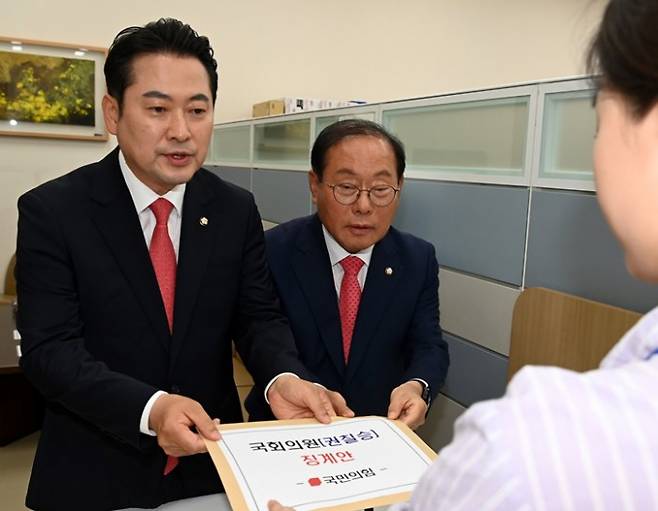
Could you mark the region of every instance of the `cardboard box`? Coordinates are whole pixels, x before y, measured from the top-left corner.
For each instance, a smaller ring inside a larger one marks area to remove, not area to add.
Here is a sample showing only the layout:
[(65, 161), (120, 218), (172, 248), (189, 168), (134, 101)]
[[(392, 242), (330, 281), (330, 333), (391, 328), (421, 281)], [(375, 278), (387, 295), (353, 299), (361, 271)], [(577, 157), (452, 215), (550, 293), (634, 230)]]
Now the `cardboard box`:
[(285, 110), (285, 102), (281, 98), (276, 100), (271, 100), (259, 103), (253, 105), (252, 110), (252, 117), (263, 117), (267, 116), (283, 114)]

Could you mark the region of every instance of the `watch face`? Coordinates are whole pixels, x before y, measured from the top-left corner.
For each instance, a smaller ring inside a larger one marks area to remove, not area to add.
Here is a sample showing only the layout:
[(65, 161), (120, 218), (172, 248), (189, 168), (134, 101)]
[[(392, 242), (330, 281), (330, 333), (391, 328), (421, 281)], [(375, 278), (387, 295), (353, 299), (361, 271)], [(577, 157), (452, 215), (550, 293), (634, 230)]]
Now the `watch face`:
[(429, 386), (425, 386), (421, 396), (424, 401), (429, 404), (430, 395), (430, 391)]

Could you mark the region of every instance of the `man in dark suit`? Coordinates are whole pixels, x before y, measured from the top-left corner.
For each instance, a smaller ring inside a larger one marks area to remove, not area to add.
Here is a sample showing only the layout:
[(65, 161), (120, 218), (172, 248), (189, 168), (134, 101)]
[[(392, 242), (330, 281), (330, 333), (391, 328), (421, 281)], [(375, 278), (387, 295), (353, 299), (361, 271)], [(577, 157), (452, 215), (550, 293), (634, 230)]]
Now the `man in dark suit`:
[[(422, 424), (431, 400), (444, 382), (449, 362), (448, 350), (439, 326), (438, 295), (438, 268), (433, 245), (391, 227), (403, 181), (405, 156), (402, 144), (379, 125), (368, 121), (348, 120), (329, 125), (317, 138), (311, 156), (310, 186), (317, 214), (278, 225), (266, 233), (267, 258), (284, 311), (289, 319), (302, 362), (323, 385), (342, 394), (356, 415), (376, 414), (403, 421), (413, 428)], [(256, 387), (245, 402), (251, 419), (266, 419), (271, 413), (262, 397), (262, 389)]]
[(217, 85), (216, 63), (207, 39), (179, 21), (168, 19), (124, 30), (116, 37), (104, 65), (108, 91), (102, 102), (107, 129), (118, 137), (119, 147), (101, 160), (36, 188), (20, 198), (17, 270), (19, 311), (18, 324), (22, 337), (22, 369), (46, 399), (47, 409), (27, 495), (27, 506), (39, 510), (105, 510), (129, 507), (155, 507), (167, 501), (220, 491), (219, 480), (200, 436), (219, 439), (212, 417), (228, 423), (243, 420), (232, 371), (232, 339), (255, 380), (266, 392), (275, 415), (280, 418), (315, 416), (325, 423), (335, 414), (351, 415), (341, 397), (299, 378), (310, 377), (298, 358), (288, 324), (281, 314), (267, 271), (262, 226), (252, 195), (201, 169), (211, 136)]

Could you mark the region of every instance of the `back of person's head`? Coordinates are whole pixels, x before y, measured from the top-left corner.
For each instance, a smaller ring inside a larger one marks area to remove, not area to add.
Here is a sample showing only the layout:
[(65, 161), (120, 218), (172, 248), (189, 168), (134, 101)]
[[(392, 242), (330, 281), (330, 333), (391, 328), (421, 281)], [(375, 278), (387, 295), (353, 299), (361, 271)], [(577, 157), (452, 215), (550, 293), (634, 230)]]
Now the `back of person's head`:
[(587, 58), (588, 71), (593, 74), (600, 74), (597, 85), (601, 88), (607, 88), (620, 93), (627, 99), (633, 108), (636, 116), (643, 117), (658, 100), (658, 0), (611, 0), (608, 4), (598, 31), (592, 42)]
[(632, 275), (647, 282), (658, 283), (658, 154), (656, 135), (658, 131), (658, 0), (610, 0), (588, 55), (588, 71), (599, 74), (594, 78), (600, 91), (595, 101), (599, 128), (594, 139), (593, 158), (597, 200), (605, 217), (623, 249), (627, 268)]
[(406, 164), (405, 150), (401, 141), (382, 126), (374, 122), (360, 119), (348, 119), (331, 124), (322, 130), (316, 139), (311, 152), (311, 166), (320, 181), (322, 181), (328, 151), (347, 137), (362, 136), (372, 136), (388, 142), (395, 156), (398, 182), (402, 179)]
[(109, 95), (116, 99), (121, 108), (125, 89), (133, 83), (132, 64), (136, 57), (149, 54), (168, 54), (180, 57), (193, 57), (199, 60), (208, 73), (209, 81), (213, 104), (216, 100), (218, 79), (217, 65), (212, 48), (207, 37), (199, 35), (194, 29), (178, 20), (170, 18), (161, 18), (142, 27), (133, 26), (124, 29), (116, 36), (109, 50), (104, 67), (107, 88)]

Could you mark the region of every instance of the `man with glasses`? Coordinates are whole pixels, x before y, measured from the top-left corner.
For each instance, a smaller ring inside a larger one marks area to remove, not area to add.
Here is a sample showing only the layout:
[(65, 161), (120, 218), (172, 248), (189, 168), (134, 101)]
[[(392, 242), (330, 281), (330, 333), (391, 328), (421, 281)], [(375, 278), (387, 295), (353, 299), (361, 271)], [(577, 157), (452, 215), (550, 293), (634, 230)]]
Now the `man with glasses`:
[[(290, 321), (301, 360), (322, 385), (342, 394), (356, 415), (381, 415), (401, 420), (414, 429), (423, 423), (430, 403), (443, 383), (449, 363), (448, 350), (439, 326), (438, 289), (438, 268), (433, 245), (390, 227), (399, 203), (405, 165), (405, 153), (401, 142), (376, 123), (353, 119), (338, 122), (324, 129), (317, 138), (311, 153), (310, 187), (317, 214), (293, 220), (269, 230), (266, 234), (268, 260), (284, 310)], [(272, 417), (259, 389), (254, 389), (247, 399), (246, 406), (252, 420), (264, 420)]]

